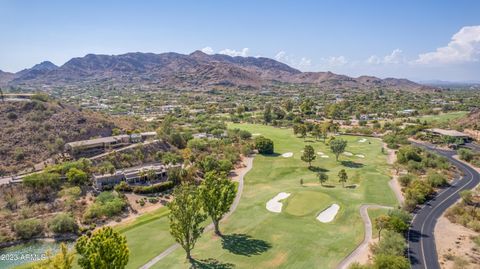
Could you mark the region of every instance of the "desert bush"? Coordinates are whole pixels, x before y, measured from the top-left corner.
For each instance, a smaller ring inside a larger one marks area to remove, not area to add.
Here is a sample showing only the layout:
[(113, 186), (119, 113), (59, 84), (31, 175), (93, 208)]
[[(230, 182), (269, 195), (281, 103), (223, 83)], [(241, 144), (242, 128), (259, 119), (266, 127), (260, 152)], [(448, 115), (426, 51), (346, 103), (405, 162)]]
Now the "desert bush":
[(70, 214), (64, 213), (59, 213), (49, 222), (49, 226), (50, 230), (57, 234), (70, 233), (74, 233), (78, 230), (78, 226), (75, 220)]
[(20, 220), (14, 223), (13, 227), (14, 231), (17, 236), (18, 237), (22, 239), (30, 239), (43, 233), (44, 228), (43, 224), (41, 220), (35, 218), (31, 218), (31, 219)]
[(447, 180), (446, 177), (436, 172), (432, 171), (427, 174), (427, 182), (433, 187), (438, 187), (443, 186), (447, 184)]

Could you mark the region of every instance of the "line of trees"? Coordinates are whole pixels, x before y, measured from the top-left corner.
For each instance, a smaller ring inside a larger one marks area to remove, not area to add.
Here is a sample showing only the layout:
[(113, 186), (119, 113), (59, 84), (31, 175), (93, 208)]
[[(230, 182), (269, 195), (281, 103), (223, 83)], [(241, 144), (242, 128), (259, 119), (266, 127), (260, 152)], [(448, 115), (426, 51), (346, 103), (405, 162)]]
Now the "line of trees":
[(212, 172), (208, 172), (200, 186), (198, 187), (192, 184), (183, 184), (177, 187), (173, 192), (174, 200), (168, 204), (170, 211), (169, 220), (170, 218), (170, 233), (186, 252), (186, 258), (192, 262), (191, 251), (194, 247), (196, 242), (203, 232), (204, 228), (202, 224), (208, 216), (211, 218), (216, 235), (222, 236), (219, 227), (220, 220), (229, 212), (236, 195), (236, 188), (234, 183), (227, 178), (225, 174), (220, 174)]

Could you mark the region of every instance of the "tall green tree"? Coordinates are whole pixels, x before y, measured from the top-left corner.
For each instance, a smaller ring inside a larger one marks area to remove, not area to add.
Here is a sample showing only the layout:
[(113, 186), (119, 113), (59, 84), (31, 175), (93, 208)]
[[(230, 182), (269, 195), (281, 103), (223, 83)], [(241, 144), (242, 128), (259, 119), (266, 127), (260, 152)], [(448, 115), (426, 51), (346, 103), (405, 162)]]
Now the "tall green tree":
[(348, 142), (342, 139), (336, 139), (330, 142), (330, 147), (331, 151), (335, 154), (336, 158), (336, 161), (338, 161), (338, 158), (340, 154), (344, 152)]
[(200, 194), (203, 204), (203, 208), (210, 217), (214, 225), (216, 235), (221, 235), (219, 228), (219, 223), (222, 218), (229, 210), (235, 198), (236, 194), (236, 190), (235, 185), (232, 181), (227, 178), (223, 176), (218, 175), (212, 172), (208, 172), (210, 173), (206, 173), (205, 178), (201, 185), (200, 190)]
[(325, 143), (326, 138), (327, 138), (330, 127), (331, 124), (328, 122), (327, 121), (323, 122), (320, 126), (320, 130), (322, 138), (323, 138), (323, 142)]
[(381, 238), (381, 233), (383, 229), (388, 229), (388, 228), (390, 224), (390, 217), (387, 215), (381, 215), (374, 220), (374, 224), (377, 230), (378, 230), (378, 235), (380, 241)]
[(290, 99), (285, 100), (282, 104), (283, 107), (287, 112), (291, 112), (293, 109), (294, 104), (292, 100)]
[(267, 124), (271, 122), (272, 120), (272, 105), (271, 103), (267, 103), (264, 108), (263, 118), (264, 120), (264, 124)]
[(347, 182), (348, 176), (345, 170), (346, 169), (341, 169), (338, 174), (339, 179), (339, 183), (340, 182), (342, 183), (342, 187), (346, 187), (343, 185)]
[(304, 147), (304, 151), (302, 157), (301, 155), (301, 160), (309, 163), (309, 167), (311, 167), (311, 162), (316, 159), (316, 157), (314, 149), (311, 145), (307, 145)]
[(84, 269), (108, 269), (112, 268), (121, 269), (125, 268), (129, 260), (129, 251), (127, 244), (126, 237), (115, 231), (110, 227), (106, 226), (94, 232), (89, 236), (85, 235), (79, 238), (76, 243), (75, 246), (76, 251), (80, 256), (77, 263)]
[(202, 211), (202, 202), (199, 195), (199, 192), (195, 186), (188, 184), (178, 186), (173, 192), (174, 200), (168, 204), (170, 211), (169, 217), (170, 223), (170, 233), (174, 238), (182, 247), (185, 251), (187, 260), (191, 260), (191, 251), (194, 247), (197, 240), (201, 235), (204, 229), (200, 224), (206, 219), (206, 215)]
[(328, 180), (328, 176), (327, 174), (323, 172), (319, 172), (317, 175), (320, 182), (323, 187), (323, 183), (324, 183)]

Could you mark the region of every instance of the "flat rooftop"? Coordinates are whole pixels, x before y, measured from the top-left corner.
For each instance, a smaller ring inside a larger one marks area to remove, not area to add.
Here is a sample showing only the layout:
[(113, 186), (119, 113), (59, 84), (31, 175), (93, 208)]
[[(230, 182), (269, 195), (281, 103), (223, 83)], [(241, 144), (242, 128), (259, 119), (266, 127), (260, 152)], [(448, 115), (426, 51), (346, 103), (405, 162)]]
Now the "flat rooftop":
[(465, 134), (465, 133), (454, 130), (450, 130), (437, 128), (434, 128), (430, 129), (426, 129), (426, 131), (427, 131), (440, 134), (442, 135), (456, 137), (469, 137), (469, 135)]

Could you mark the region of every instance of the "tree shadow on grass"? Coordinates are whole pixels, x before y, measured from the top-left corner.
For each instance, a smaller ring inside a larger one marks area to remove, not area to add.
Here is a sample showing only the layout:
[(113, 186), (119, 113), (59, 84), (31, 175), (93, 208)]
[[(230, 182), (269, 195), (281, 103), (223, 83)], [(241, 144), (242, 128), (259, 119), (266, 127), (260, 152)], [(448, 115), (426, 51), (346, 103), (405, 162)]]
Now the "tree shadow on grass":
[(364, 164), (351, 161), (341, 161), (341, 164), (344, 166), (351, 168), (361, 168), (365, 165)]
[(230, 263), (223, 263), (217, 260), (212, 258), (208, 258), (208, 259), (199, 260), (193, 259), (190, 261), (192, 269), (230, 269), (235, 268), (235, 265)]
[(307, 168), (310, 169), (308, 170), (315, 172), (327, 172), (330, 170), (316, 166), (311, 166)]
[(259, 154), (265, 157), (277, 157), (282, 155), (278, 153), (274, 153), (270, 154)]
[(222, 235), (222, 247), (230, 252), (234, 254), (246, 256), (259, 255), (268, 250), (272, 247), (271, 244), (263, 240), (253, 239), (250, 235), (244, 234), (233, 234), (229, 235)]

